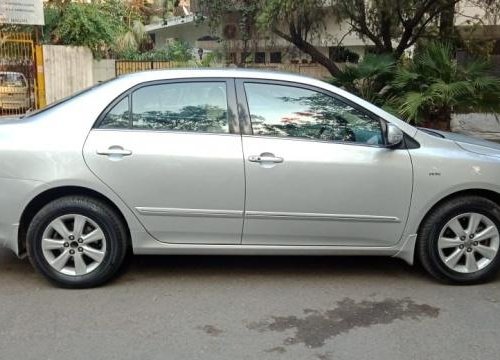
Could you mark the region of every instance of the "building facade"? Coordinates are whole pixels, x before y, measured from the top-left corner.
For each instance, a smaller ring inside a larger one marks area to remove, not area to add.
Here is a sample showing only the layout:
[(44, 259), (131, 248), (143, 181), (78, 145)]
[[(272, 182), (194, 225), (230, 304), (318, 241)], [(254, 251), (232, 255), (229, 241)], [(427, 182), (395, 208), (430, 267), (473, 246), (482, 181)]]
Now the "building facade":
[[(202, 22), (196, 20), (201, 14), (195, 0), (182, 0), (174, 12), (174, 16), (160, 23), (147, 25), (146, 29), (152, 37), (157, 48), (165, 47), (172, 39), (178, 39), (186, 41), (202, 56), (212, 51), (216, 51), (222, 53), (227, 64), (239, 64), (243, 63), (262, 64), (307, 64), (312, 62), (311, 57), (297, 49), (295, 46), (271, 33), (264, 33), (254, 30), (250, 40), (243, 41), (239, 29), (239, 13), (235, 11), (225, 14), (221, 25), (213, 34), (206, 21)], [(325, 55), (337, 62), (355, 62), (370, 51), (372, 44), (369, 40), (361, 39), (357, 34), (349, 31), (350, 27), (347, 23), (339, 23), (333, 15), (326, 23), (324, 30), (311, 40), (312, 44)], [(469, 31), (471, 39), (487, 39), (495, 41), (500, 55), (500, 19), (496, 15), (490, 14), (472, 0), (463, 0), (457, 6), (456, 26), (463, 33)], [(476, 24), (472, 30), (472, 23)]]

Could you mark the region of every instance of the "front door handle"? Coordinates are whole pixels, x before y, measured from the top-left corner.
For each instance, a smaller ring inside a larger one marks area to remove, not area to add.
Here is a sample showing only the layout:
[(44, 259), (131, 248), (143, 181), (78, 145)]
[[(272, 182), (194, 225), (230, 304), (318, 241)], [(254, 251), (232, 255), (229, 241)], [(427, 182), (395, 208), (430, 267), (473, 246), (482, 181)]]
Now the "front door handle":
[(253, 155), (249, 156), (248, 160), (251, 162), (266, 163), (283, 163), (284, 161), (285, 160), (281, 157), (277, 157), (272, 154), (264, 153), (265, 154), (257, 155)]
[(98, 155), (115, 156), (121, 157), (122, 156), (128, 156), (132, 155), (132, 151), (130, 150), (124, 149), (123, 147), (119, 146), (110, 146), (109, 148), (100, 150), (96, 150)]

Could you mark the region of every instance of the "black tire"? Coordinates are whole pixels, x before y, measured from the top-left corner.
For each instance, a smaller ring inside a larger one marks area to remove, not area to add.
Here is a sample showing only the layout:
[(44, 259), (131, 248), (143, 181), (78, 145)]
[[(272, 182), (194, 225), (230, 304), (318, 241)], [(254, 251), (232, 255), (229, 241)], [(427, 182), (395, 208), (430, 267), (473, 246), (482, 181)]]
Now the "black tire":
[(439, 235), (444, 226), (453, 218), (462, 214), (472, 212), (487, 216), (500, 230), (500, 207), (494, 202), (483, 197), (470, 195), (451, 199), (440, 205), (431, 212), (426, 218), (421, 226), (418, 234), (416, 252), (421, 263), (427, 272), (438, 280), (444, 283), (462, 285), (483, 283), (489, 280), (496, 275), (500, 265), (500, 250), (487, 266), (477, 271), (470, 273), (462, 273), (449, 268), (441, 259), (439, 255), (438, 244)]
[[(96, 199), (84, 196), (68, 196), (57, 199), (43, 207), (33, 218), (28, 229), (26, 245), (29, 258), (34, 268), (55, 285), (65, 288), (89, 288), (101, 285), (113, 278), (121, 267), (127, 252), (128, 236), (123, 222), (113, 209), (104, 203)], [(59, 272), (50, 265), (43, 254), (42, 247), (42, 237), (45, 230), (54, 219), (69, 214), (75, 214), (82, 215), (92, 220), (100, 227), (106, 238), (106, 251), (103, 259), (99, 266), (91, 272), (82, 276), (69, 275)]]

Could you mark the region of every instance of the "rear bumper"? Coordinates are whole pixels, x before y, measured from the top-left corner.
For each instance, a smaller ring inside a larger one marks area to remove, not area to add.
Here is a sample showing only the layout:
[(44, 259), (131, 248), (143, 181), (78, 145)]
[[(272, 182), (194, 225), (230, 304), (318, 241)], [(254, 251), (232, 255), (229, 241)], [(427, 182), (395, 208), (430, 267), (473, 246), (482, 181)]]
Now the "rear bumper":
[(40, 186), (41, 182), (30, 180), (24, 180), (4, 178), (0, 178), (0, 246), (10, 249), (17, 255), (21, 255), (18, 239), (19, 224), (23, 211), (33, 196), (35, 189)]

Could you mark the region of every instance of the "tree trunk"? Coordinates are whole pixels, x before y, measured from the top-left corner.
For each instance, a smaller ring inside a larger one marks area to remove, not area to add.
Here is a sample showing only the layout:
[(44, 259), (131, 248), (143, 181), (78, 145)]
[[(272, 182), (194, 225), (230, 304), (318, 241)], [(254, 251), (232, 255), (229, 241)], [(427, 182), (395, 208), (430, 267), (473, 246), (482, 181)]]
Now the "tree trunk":
[(452, 45), (455, 38), (454, 30), (455, 30), (454, 24), (455, 20), (455, 1), (449, 0), (445, 0), (448, 4), (443, 10), (440, 14), (439, 29), (439, 36), (441, 40), (447, 41)]
[(438, 111), (432, 113), (428, 115), (422, 124), (424, 128), (428, 128), (445, 131), (450, 131), (451, 113), (451, 108), (443, 108)]
[(335, 77), (341, 74), (340, 68), (336, 65), (334, 61), (327, 56), (322, 53), (313, 45), (308, 42), (297, 35), (295, 36), (287, 34), (277, 29), (273, 29), (273, 32), (285, 40), (295, 45), (298, 49), (307, 54), (311, 56), (312, 60), (320, 64), (326, 68), (330, 73), (334, 77)]

